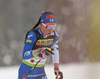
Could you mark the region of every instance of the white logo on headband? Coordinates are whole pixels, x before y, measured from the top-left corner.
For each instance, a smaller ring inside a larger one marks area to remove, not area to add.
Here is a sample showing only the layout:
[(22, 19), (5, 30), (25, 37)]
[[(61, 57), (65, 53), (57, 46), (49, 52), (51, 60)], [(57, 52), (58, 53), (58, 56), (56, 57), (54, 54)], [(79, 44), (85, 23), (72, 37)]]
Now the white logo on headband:
[(54, 22), (54, 19), (50, 19), (50, 22)]
[(43, 20), (40, 21), (43, 22)]

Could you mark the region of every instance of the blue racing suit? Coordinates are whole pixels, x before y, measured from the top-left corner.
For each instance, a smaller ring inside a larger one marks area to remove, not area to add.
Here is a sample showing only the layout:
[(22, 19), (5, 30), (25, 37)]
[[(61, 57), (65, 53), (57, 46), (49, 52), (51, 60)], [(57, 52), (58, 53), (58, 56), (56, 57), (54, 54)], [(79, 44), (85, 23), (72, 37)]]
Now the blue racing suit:
[[(39, 48), (46, 47), (54, 48), (54, 52), (53, 50), (54, 55), (52, 55), (53, 63), (59, 63), (59, 58), (58, 43), (58, 36), (57, 32), (53, 31), (50, 36), (44, 36), (42, 32), (40, 27), (34, 30), (32, 30), (28, 33), (27, 38), (26, 38), (24, 47), (23, 54), (22, 59), (23, 57), (22, 63), (19, 69), (18, 78), (19, 79), (23, 79), (23, 75), (25, 75), (30, 71), (33, 66), (34, 68), (34, 66), (41, 58), (42, 57), (41, 54), (36, 56), (34, 56), (33, 52), (34, 50)], [(40, 61), (42, 62), (39, 62), (37, 66), (30, 72), (26, 79), (47, 79), (47, 77), (44, 70), (44, 67), (46, 63), (46, 59), (47, 57), (44, 58)]]

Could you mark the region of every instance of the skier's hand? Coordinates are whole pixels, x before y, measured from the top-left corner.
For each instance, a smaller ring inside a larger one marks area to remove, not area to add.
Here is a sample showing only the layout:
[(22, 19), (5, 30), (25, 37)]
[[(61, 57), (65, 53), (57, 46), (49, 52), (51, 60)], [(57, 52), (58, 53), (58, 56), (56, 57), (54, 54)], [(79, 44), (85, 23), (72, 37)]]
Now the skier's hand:
[(63, 79), (63, 73), (58, 69), (60, 68), (54, 68), (55, 76), (56, 74), (56, 79)]
[(42, 47), (44, 48), (39, 48), (38, 52), (39, 54), (43, 54), (47, 55), (47, 56), (51, 54), (54, 55), (53, 51), (52, 53), (53, 49), (54, 48)]

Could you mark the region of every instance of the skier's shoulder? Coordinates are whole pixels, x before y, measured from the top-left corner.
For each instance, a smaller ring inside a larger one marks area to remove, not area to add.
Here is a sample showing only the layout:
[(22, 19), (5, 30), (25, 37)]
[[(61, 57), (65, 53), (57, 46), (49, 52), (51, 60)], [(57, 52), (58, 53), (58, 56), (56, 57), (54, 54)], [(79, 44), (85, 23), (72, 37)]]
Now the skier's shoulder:
[(28, 36), (27, 34), (27, 38), (34, 37), (36, 37), (36, 35), (33, 31), (29, 31)]
[(58, 38), (58, 34), (55, 30), (55, 34)]
[(54, 30), (55, 36), (55, 41), (57, 41), (59, 37), (58, 33), (55, 31)]
[(55, 34), (55, 37), (54, 44), (57, 43), (59, 37), (57, 32), (55, 31), (54, 30)]
[(34, 43), (35, 42), (37, 38), (35, 33), (33, 31), (29, 31), (28, 35), (27, 36), (26, 42), (29, 43), (27, 42), (31, 43)]
[(30, 31), (36, 34), (36, 36), (41, 35), (41, 31), (39, 26), (38, 28), (34, 29), (33, 29)]

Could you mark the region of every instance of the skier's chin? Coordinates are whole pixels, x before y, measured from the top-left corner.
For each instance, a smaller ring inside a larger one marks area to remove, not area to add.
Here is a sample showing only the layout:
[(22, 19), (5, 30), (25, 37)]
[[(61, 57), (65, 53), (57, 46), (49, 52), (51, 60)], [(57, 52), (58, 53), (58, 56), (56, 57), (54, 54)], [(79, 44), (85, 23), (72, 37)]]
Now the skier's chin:
[(51, 34), (52, 33), (48, 33), (47, 36), (50, 36)]

